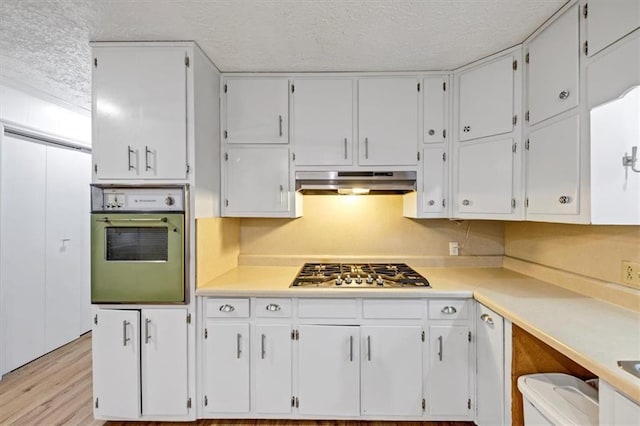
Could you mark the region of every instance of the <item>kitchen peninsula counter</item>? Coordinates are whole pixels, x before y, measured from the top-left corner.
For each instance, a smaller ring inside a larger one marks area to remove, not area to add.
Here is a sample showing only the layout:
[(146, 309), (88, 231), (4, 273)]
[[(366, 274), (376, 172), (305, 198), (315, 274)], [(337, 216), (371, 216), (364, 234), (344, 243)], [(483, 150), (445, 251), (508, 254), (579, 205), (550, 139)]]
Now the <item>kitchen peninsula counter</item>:
[(370, 289), (332, 288), (289, 288), (300, 267), (282, 266), (239, 266), (201, 286), (197, 289), (196, 296), (227, 297), (321, 297), (414, 298), (418, 297), (441, 298), (474, 298), (542, 341), (572, 359), (635, 400), (640, 402), (640, 380), (617, 367), (617, 360), (640, 360), (640, 311), (623, 308), (504, 268), (444, 268), (414, 267), (416, 271), (428, 279), (433, 289), (417, 288), (374, 288)]

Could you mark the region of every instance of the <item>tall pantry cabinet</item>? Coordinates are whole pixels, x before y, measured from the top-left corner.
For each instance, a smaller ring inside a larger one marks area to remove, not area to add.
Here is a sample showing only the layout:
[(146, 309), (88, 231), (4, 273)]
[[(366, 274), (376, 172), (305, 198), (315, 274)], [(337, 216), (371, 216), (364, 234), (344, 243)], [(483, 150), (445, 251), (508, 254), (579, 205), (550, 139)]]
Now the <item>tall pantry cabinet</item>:
[(194, 42), (94, 42), (92, 46), (93, 92), (93, 137), (94, 151), (92, 169), (94, 183), (121, 185), (187, 185), (185, 252), (186, 288), (186, 305), (93, 305), (93, 322), (94, 416), (100, 419), (177, 420), (192, 420), (196, 418), (195, 400), (196, 396), (195, 313), (195, 218), (219, 216), (219, 174), (216, 166), (220, 161), (219, 128), (219, 71)]

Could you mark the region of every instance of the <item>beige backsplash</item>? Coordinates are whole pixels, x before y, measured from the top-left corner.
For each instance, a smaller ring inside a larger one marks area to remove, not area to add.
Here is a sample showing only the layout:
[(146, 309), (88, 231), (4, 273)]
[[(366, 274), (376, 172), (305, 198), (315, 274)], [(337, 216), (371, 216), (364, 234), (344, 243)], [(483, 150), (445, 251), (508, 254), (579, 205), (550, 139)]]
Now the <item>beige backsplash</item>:
[(233, 218), (221, 218), (200, 218), (196, 219), (196, 286), (198, 287), (227, 271), (237, 266), (240, 245), (239, 244), (239, 228), (240, 220)]

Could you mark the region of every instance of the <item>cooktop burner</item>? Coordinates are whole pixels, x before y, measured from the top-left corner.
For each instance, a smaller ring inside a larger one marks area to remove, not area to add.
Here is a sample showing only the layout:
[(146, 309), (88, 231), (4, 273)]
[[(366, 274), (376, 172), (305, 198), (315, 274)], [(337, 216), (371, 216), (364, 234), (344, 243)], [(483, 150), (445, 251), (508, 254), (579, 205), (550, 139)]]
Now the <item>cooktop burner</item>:
[(360, 264), (325, 263), (305, 263), (292, 283), (289, 287), (327, 287), (360, 288), (379, 288), (418, 287), (431, 288), (428, 280), (404, 263), (382, 263)]

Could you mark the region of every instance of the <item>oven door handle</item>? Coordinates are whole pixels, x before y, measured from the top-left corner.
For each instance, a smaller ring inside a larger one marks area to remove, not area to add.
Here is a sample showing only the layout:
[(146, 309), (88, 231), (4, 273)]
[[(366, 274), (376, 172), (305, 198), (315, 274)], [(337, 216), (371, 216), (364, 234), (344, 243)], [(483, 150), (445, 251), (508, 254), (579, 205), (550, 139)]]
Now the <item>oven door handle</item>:
[(118, 218), (112, 219), (108, 217), (103, 217), (105, 218), (100, 218), (96, 219), (96, 222), (103, 222), (107, 223), (112, 222), (160, 222), (164, 223), (168, 222), (168, 217), (156, 218)]

